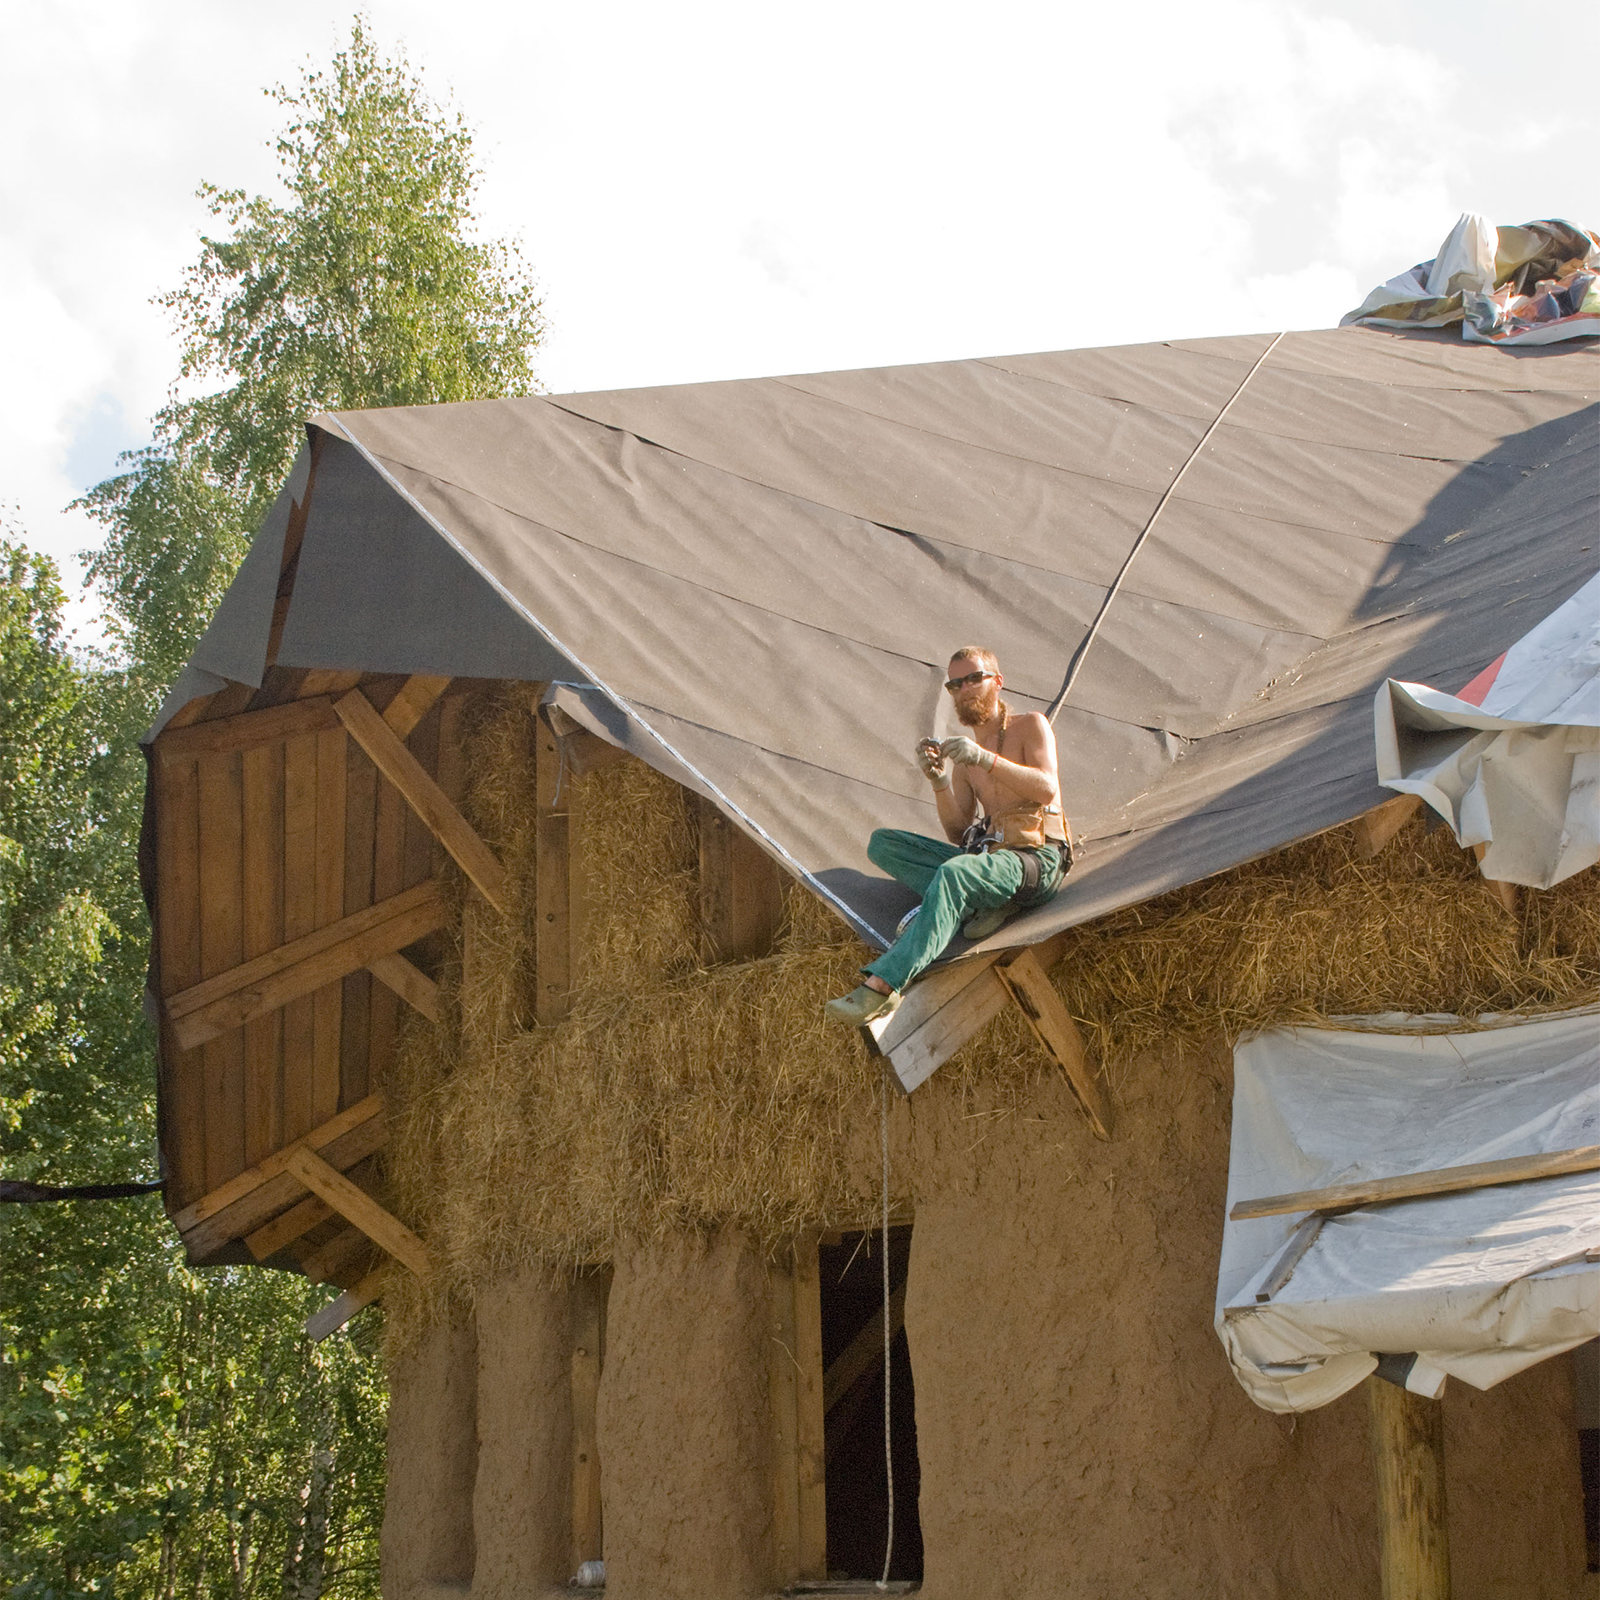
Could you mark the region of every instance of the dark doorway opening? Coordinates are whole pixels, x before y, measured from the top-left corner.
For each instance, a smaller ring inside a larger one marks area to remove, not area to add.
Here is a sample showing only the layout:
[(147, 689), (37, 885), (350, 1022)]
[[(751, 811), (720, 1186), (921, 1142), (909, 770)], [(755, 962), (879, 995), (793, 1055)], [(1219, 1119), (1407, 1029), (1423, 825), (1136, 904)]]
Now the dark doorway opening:
[[(888, 1515), (884, 1414), (882, 1235), (875, 1232), (827, 1235), (818, 1251), (826, 1414), (825, 1418), (827, 1565), (830, 1578), (878, 1579), (883, 1571)], [(920, 1582), (923, 1572), (923, 1545), (918, 1513), (920, 1475), (917, 1454), (914, 1385), (902, 1315), (912, 1227), (890, 1229), (889, 1254), (893, 1335), (890, 1358), (891, 1453), (894, 1489), (894, 1547), (889, 1578)]]

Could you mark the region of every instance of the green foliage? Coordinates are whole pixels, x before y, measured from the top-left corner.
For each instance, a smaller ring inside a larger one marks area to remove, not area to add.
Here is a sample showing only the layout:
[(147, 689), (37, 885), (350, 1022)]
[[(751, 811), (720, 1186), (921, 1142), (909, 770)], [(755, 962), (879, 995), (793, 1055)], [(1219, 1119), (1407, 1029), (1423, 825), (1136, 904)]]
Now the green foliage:
[[(104, 603), (110, 653), (74, 656), (61, 628), (62, 595), (53, 566), (10, 538), (0, 542), (0, 1172), (55, 1184), (151, 1177), (155, 1166), (154, 1035), (141, 1014), (149, 927), (135, 872), (145, 769), (136, 739), (214, 610), (291, 464), (305, 417), (319, 410), (470, 399), (530, 390), (540, 306), (516, 249), (477, 239), (473, 205), (479, 176), (462, 118), (435, 106), (405, 61), (383, 59), (360, 20), (330, 68), (274, 95), (288, 117), (278, 148), (284, 197), (274, 200), (208, 186), (201, 191), (228, 233), (207, 239), (180, 288), (163, 298), (183, 338), (183, 368), (151, 442), (79, 502), (106, 528), (104, 546), (88, 554), (90, 579)], [(215, 1600), (376, 1596), (385, 1398), (374, 1317), (313, 1349), (300, 1327), (331, 1291), (257, 1268), (189, 1269), (155, 1196), (111, 1202), (0, 1206), (0, 1593), (22, 1600), (95, 1594)]]
[(480, 177), (464, 119), (435, 105), (404, 59), (385, 60), (359, 17), (328, 72), (307, 72), (297, 88), (271, 91), (289, 118), (276, 147), (286, 202), (207, 184), (199, 192), (229, 232), (207, 238), (180, 288), (162, 296), (183, 338), (181, 387), (156, 420), (155, 443), (125, 458), (126, 471), (94, 488), (80, 503), (109, 529), (104, 547), (89, 554), (89, 576), (108, 603), (111, 635), (153, 684), (168, 682), (192, 647), (290, 468), (306, 420), (318, 411), (461, 401), (529, 392), (534, 384), (531, 356), (544, 330), (539, 300), (516, 245), (478, 239), (475, 199)]

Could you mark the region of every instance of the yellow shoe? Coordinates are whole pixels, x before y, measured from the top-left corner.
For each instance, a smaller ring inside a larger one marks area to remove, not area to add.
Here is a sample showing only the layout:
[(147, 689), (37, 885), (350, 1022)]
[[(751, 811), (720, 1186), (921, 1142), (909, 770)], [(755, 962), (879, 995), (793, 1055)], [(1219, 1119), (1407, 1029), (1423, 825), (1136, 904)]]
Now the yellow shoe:
[(901, 1002), (901, 995), (897, 992), (884, 994), (862, 983), (846, 995), (827, 1001), (824, 1012), (833, 1020), (848, 1025), (861, 1026), (891, 1015)]

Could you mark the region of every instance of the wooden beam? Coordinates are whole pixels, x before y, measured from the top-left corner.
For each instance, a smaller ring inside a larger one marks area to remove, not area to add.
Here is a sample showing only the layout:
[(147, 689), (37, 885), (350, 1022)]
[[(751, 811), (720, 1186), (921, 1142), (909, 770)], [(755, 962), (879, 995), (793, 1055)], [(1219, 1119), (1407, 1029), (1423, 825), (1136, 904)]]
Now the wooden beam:
[(452, 679), (448, 677), (414, 675), (409, 677), (383, 712), (383, 719), (399, 739), (405, 739), (414, 729), (448, 687)]
[(386, 1267), (380, 1266), (365, 1276), (357, 1285), (343, 1293), (306, 1320), (305, 1329), (307, 1337), (313, 1342), (319, 1342), (346, 1324), (357, 1312), (381, 1297)]
[(994, 957), (983, 957), (939, 967), (916, 982), (906, 993), (900, 1006), (886, 1019), (862, 1029), (870, 1047), (889, 1061), (896, 1084), (908, 1095), (1009, 1004), (1009, 994), (994, 971)]
[(230, 1240), (250, 1235), (299, 1199), (303, 1186), (286, 1171), (287, 1156), (301, 1146), (315, 1149), (340, 1170), (351, 1168), (383, 1145), (387, 1135), (381, 1095), (375, 1094), (325, 1123), (175, 1214), (172, 1219), (192, 1254), (202, 1258)]
[(334, 709), (353, 738), (404, 797), (489, 902), (504, 914), (509, 914), (510, 905), (501, 864), (446, 795), (359, 690), (352, 690), (334, 703)]
[(398, 952), (377, 957), (367, 963), (368, 970), (401, 998), (430, 1020), (437, 1023), (440, 1019), (439, 985)]
[[(876, 1365), (881, 1369), (884, 1346), (884, 1326), (881, 1304), (843, 1351), (826, 1370), (823, 1387), (823, 1406), (825, 1412), (832, 1409), (861, 1378)], [(903, 1282), (890, 1296), (890, 1339), (903, 1327), (906, 1286)]]
[(172, 729), (164, 729), (155, 740), (155, 755), (162, 766), (204, 755), (230, 754), (284, 741), (297, 735), (339, 726), (332, 699), (323, 695)]
[(1371, 1204), (1452, 1193), (1571, 1174), (1600, 1170), (1600, 1145), (1443, 1168), (1240, 1201), (1229, 1211), (1230, 1220), (1240, 1221), (1304, 1211), (1337, 1212)]
[(1108, 1140), (1114, 1121), (1113, 1106), (1102, 1080), (1089, 1061), (1079, 1030), (1051, 981), (1034, 948), (1027, 948), (1001, 958), (995, 969), (999, 979), (1018, 1006), (1038, 1040), (1062, 1068), (1096, 1137)]
[(334, 1215), (332, 1209), (317, 1196), (311, 1195), (296, 1203), (244, 1237), (244, 1243), (256, 1261), (265, 1261)]
[(1373, 1457), (1377, 1487), (1381, 1590), (1383, 1600), (1451, 1600), (1444, 1456), (1442, 1405), (1375, 1376), (1367, 1379)]
[(318, 1283), (333, 1280), (360, 1256), (371, 1249), (371, 1242), (361, 1230), (351, 1226), (345, 1228), (304, 1257), (300, 1265), (309, 1282)]
[(426, 1275), (429, 1269), (427, 1250), (422, 1240), (376, 1201), (314, 1152), (302, 1145), (288, 1154), (285, 1165), (288, 1172), (419, 1277)]
[(1384, 802), (1356, 819), (1352, 825), (1355, 857), (1360, 860), (1371, 859), (1381, 852), (1420, 809), (1423, 802), (1418, 795), (1402, 794)]
[(570, 1296), (572, 1339), (570, 1370), (570, 1396), (572, 1427), (572, 1541), (571, 1564), (574, 1570), (585, 1561), (603, 1558), (603, 1525), (597, 1411), (602, 1368), (605, 1307), (609, 1281), (607, 1273), (596, 1271), (584, 1273), (574, 1281)]
[(1256, 1303), (1266, 1303), (1287, 1284), (1297, 1266), (1314, 1243), (1327, 1219), (1327, 1213), (1313, 1211), (1297, 1225), (1255, 1296)]
[[(999, 956), (986, 956), (953, 962), (930, 971), (911, 986), (897, 1010), (888, 1018), (862, 1029), (869, 1048), (888, 1059), (897, 1085), (908, 1095), (971, 1039), (1009, 1003), (1011, 996), (993, 969)], [(1067, 934), (1062, 932), (1032, 947), (1047, 973), (1065, 949)]]
[(191, 1048), (364, 967), (376, 957), (392, 953), (444, 925), (447, 916), (440, 883), (432, 880), (216, 975), (168, 999), (167, 1014), (180, 1047)]
[[(1512, 917), (1521, 919), (1521, 897), (1520, 886), (1509, 882), (1483, 877), (1482, 882), (1493, 899)], [(1481, 843), (1471, 847), (1475, 859), (1481, 864), (1489, 848), (1487, 844)]]

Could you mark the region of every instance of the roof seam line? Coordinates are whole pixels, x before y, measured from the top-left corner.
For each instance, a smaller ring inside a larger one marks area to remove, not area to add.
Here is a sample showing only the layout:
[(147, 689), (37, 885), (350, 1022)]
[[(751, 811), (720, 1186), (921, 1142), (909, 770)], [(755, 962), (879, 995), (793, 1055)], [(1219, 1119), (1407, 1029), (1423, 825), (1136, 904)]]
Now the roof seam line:
[(1113, 603), (1134, 560), (1147, 539), (1161, 513), (1194, 461), (1221, 424), (1252, 378), (1285, 335), (1281, 330), (1256, 359), (1233, 394), (1221, 409), (1161, 496), (1144, 527), (1129, 551), (1095, 618), (1072, 660), (1060, 692), (1048, 710), (1047, 719), (1052, 723), (1065, 703), (1100, 628)]

